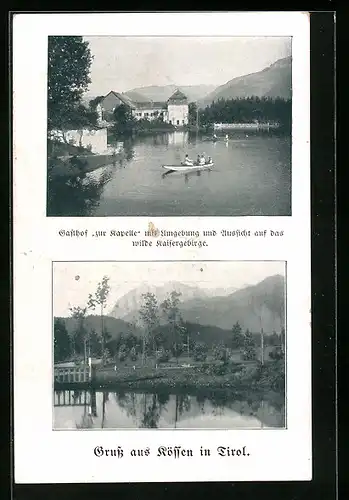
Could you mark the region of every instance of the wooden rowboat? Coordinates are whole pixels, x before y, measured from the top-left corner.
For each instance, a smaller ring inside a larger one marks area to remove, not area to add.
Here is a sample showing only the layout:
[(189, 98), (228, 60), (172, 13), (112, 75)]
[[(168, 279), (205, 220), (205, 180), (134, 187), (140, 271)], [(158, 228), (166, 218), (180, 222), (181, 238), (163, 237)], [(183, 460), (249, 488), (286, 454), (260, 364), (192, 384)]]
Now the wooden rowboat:
[(184, 165), (164, 165), (161, 167), (168, 171), (179, 172), (187, 172), (197, 170), (202, 170), (212, 168), (214, 164), (213, 162), (210, 163), (202, 164)]

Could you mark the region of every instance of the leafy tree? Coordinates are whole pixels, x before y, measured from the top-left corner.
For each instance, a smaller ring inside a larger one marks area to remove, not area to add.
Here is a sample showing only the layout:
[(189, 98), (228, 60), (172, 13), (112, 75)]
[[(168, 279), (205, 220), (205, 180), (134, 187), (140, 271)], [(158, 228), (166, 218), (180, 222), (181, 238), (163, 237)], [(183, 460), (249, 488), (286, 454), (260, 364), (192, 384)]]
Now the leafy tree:
[(127, 348), (125, 344), (122, 344), (119, 349), (118, 356), (119, 361), (123, 361), (127, 358), (127, 354), (128, 354)]
[(83, 36), (50, 36), (48, 39), (48, 130), (56, 129), (63, 130), (70, 121), (81, 101), (83, 95), (91, 81), (90, 76), (90, 69), (93, 57), (92, 57), (88, 42), (83, 40)]
[(201, 342), (196, 342), (194, 345), (193, 353), (193, 357), (195, 361), (205, 361), (207, 357), (208, 349), (207, 345), (205, 343)]
[(157, 299), (153, 293), (148, 292), (142, 295), (143, 302), (140, 310), (139, 315), (145, 331), (143, 337), (143, 362), (144, 360), (144, 355), (148, 345), (154, 353), (156, 349), (156, 344), (155, 340), (156, 336), (156, 331), (159, 327), (160, 323), (159, 312), (159, 308), (158, 304)]
[(156, 359), (158, 363), (164, 362), (168, 362), (170, 358), (170, 353), (169, 351), (162, 348), (158, 350), (156, 355)]
[(130, 357), (131, 361), (136, 361), (138, 356), (137, 355), (136, 348), (134, 347), (133, 346), (130, 350)]
[(84, 359), (86, 362), (87, 351), (88, 335), (86, 331), (84, 326), (86, 317), (87, 307), (82, 308), (79, 306), (77, 307), (73, 307), (69, 308), (71, 315), (71, 317), (75, 319), (77, 324), (72, 336), (73, 338), (73, 346), (74, 354), (84, 354)]
[(113, 116), (114, 124), (113, 129), (114, 133), (123, 133), (130, 132), (133, 128), (136, 122), (132, 114), (132, 111), (130, 107), (124, 104), (121, 104), (114, 109)]
[[(102, 356), (105, 350), (106, 333), (104, 327), (104, 311), (107, 301), (110, 290), (109, 281), (110, 277), (104, 276), (97, 286), (97, 289), (94, 295), (90, 294), (89, 295), (88, 303), (88, 307), (94, 310), (98, 307), (100, 307), (101, 331), (101, 344)], [(103, 364), (106, 362), (103, 356)]]
[(95, 110), (98, 105), (104, 98), (104, 96), (98, 96), (89, 101), (89, 106), (91, 110)]
[(90, 351), (92, 356), (100, 357), (102, 354), (101, 337), (97, 334), (95, 330), (93, 329), (90, 333), (89, 337), (90, 345)]
[(172, 350), (176, 358), (178, 364), (178, 359), (180, 355), (183, 351), (184, 335), (183, 322), (179, 308), (180, 302), (181, 293), (174, 290), (169, 295), (163, 302), (161, 305), (162, 312), (168, 324), (169, 324), (173, 346)]
[(244, 360), (252, 360), (256, 359), (256, 350), (254, 341), (251, 332), (247, 329), (243, 337), (242, 355)]
[(232, 332), (232, 348), (235, 349), (240, 349), (243, 345), (244, 341), (244, 337), (242, 331), (241, 325), (237, 322), (233, 325)]
[(220, 361), (227, 362), (228, 360), (228, 354), (226, 346), (224, 344), (222, 341), (214, 347), (213, 354), (215, 359)]
[(71, 354), (71, 343), (69, 335), (66, 328), (64, 320), (55, 317), (54, 322), (54, 361), (57, 362), (66, 360)]
[(198, 108), (196, 103), (195, 102), (191, 102), (188, 106), (188, 121), (189, 125), (197, 125), (198, 119)]
[(270, 352), (269, 353), (269, 358), (273, 360), (278, 361), (284, 359), (284, 353), (279, 345), (273, 348), (274, 349)]

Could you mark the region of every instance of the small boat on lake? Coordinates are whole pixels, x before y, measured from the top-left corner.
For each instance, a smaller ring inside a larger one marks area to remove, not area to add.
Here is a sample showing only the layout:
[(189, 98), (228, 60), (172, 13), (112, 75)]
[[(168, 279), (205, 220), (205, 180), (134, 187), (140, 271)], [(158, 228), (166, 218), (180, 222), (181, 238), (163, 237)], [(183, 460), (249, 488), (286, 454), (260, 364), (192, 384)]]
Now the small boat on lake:
[(185, 172), (201, 170), (212, 168), (214, 164), (214, 162), (209, 162), (211, 163), (200, 164), (194, 163), (191, 165), (187, 164), (171, 165), (165, 165), (161, 166), (166, 170), (168, 171), (179, 172)]

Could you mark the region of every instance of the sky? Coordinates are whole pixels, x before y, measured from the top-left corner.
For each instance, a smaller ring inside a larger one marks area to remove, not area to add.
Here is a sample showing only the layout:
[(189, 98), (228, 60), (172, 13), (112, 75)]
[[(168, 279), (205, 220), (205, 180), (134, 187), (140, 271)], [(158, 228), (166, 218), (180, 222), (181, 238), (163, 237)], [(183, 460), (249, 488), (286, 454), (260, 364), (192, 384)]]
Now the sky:
[(103, 37), (93, 36), (83, 38), (90, 43), (90, 48), (94, 58), (91, 68), (91, 84), (88, 92), (89, 96), (105, 95), (111, 90), (123, 92), (142, 86), (174, 84), (178, 86), (189, 85), (211, 84), (217, 86), (225, 83), (235, 77), (259, 71), (272, 64), (277, 60), (291, 55), (291, 37), (285, 37), (196, 37)]
[(110, 292), (106, 311), (111, 310), (117, 300), (131, 290), (145, 283), (153, 285), (162, 285), (173, 281), (204, 288), (222, 288), (231, 287), (240, 288), (258, 283), (267, 277), (277, 274), (285, 276), (285, 263), (274, 261), (218, 262), (196, 262), (64, 262), (54, 262), (53, 285), (53, 310), (54, 316), (69, 316), (69, 307), (76, 306), (85, 307), (89, 293), (94, 294), (98, 284), (105, 274), (110, 277)]

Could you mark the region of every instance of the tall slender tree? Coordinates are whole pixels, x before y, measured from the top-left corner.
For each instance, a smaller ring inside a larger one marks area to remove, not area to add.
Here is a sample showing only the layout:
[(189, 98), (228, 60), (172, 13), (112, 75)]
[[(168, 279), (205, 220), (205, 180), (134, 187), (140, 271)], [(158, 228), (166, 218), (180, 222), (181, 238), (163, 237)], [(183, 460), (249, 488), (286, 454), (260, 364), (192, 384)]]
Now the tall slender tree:
[(181, 293), (174, 290), (169, 295), (163, 302), (161, 305), (162, 312), (170, 328), (173, 344), (173, 351), (175, 356), (178, 364), (178, 359), (182, 351), (182, 347), (184, 342), (183, 336), (186, 330), (183, 327), (183, 322), (179, 307), (180, 301)]
[(143, 302), (139, 312), (139, 316), (141, 320), (143, 326), (142, 349), (142, 358), (144, 364), (147, 343), (150, 343), (153, 352), (155, 355), (156, 347), (156, 332), (160, 325), (159, 308), (158, 302), (156, 296), (152, 293), (148, 292), (142, 295)]
[(105, 364), (105, 343), (106, 339), (104, 325), (104, 310), (106, 306), (110, 290), (109, 282), (110, 278), (107, 276), (103, 276), (102, 280), (98, 283), (96, 291), (94, 295), (89, 294), (88, 303), (88, 308), (95, 310), (98, 306), (100, 310), (101, 330), (102, 356), (102, 363)]

